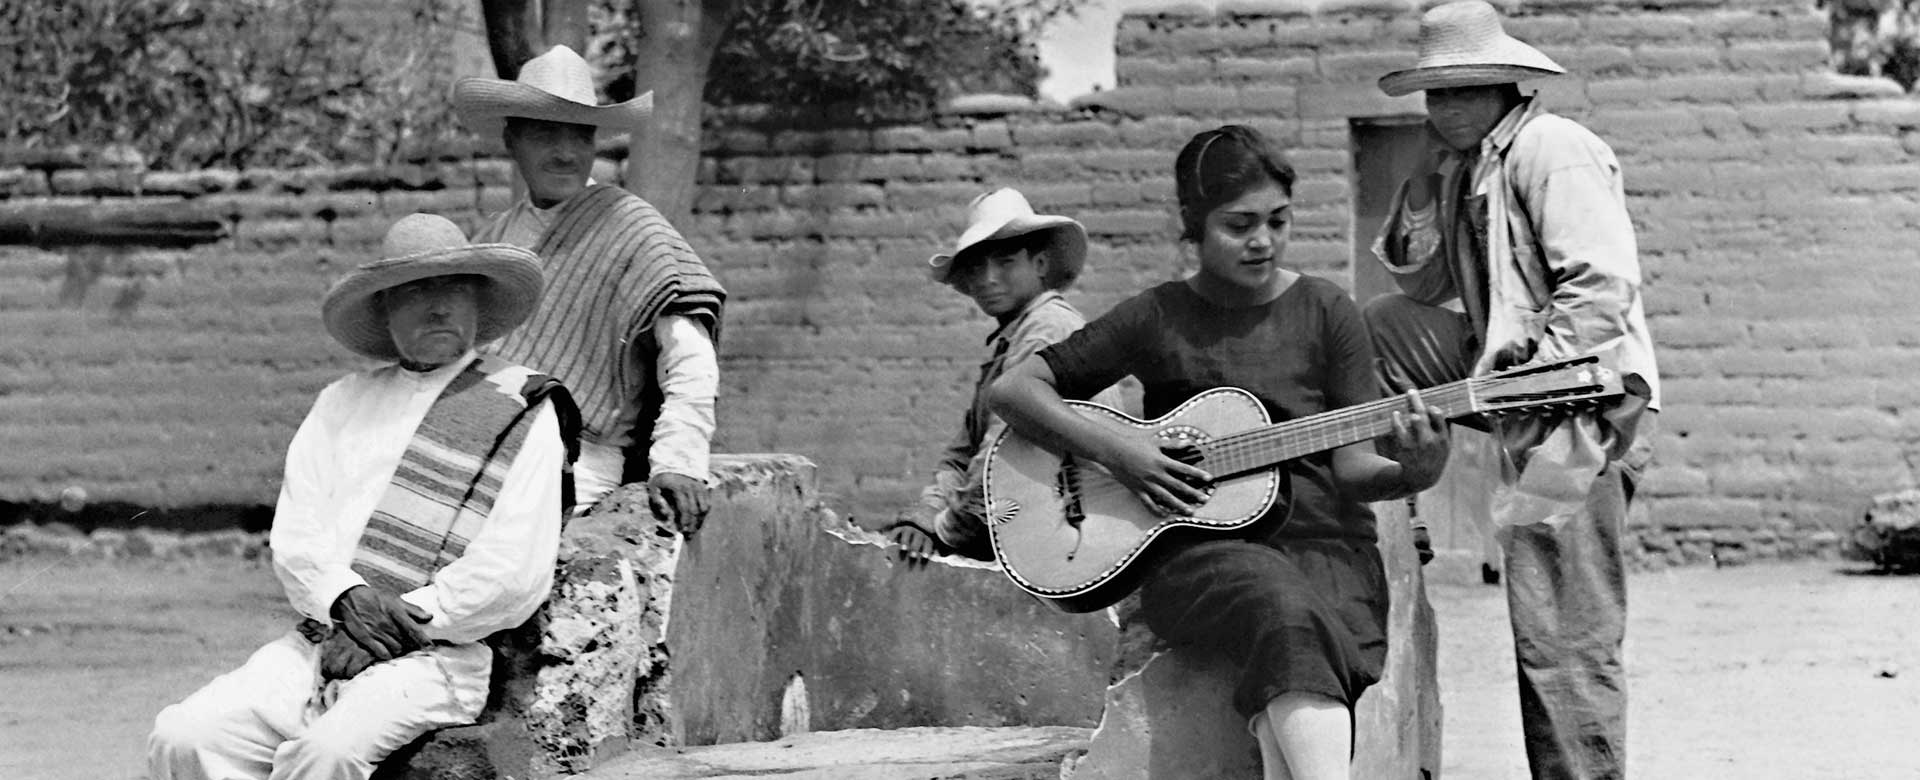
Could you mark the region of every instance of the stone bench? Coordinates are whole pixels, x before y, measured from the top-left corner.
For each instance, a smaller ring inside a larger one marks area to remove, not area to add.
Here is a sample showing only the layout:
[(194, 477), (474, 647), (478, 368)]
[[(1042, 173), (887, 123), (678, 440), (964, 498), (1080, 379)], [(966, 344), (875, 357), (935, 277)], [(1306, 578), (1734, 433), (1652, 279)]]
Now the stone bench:
[(435, 732), (386, 763), (380, 776), (389, 779), (535, 777), (586, 771), (631, 748), (757, 741), (810, 731), (945, 726), (1096, 725), (1118, 646), (1118, 629), (1102, 615), (1065, 615), (1016, 591), (992, 565), (950, 558), (913, 571), (897, 563), (882, 537), (838, 518), (816, 500), (812, 463), (795, 455), (714, 456), (714, 506), (701, 533), (684, 545), (649, 513), (642, 487), (620, 490), (565, 530), (555, 591), (546, 608), (497, 655), (495, 699), (478, 725)]

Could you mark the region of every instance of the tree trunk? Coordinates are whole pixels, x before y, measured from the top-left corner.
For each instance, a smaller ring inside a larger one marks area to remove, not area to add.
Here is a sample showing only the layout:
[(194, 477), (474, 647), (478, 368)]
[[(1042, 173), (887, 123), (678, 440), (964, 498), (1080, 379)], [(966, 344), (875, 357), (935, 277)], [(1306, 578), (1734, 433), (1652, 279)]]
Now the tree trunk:
[(544, 39), (540, 52), (555, 45), (565, 45), (585, 57), (590, 26), (587, 12), (588, 0), (543, 0), (542, 22)]
[(498, 78), (510, 80), (515, 79), (522, 64), (537, 54), (542, 30), (540, 23), (540, 6), (537, 0), (480, 0), (490, 53)]
[(644, 38), (638, 42), (635, 79), (636, 94), (653, 91), (654, 115), (630, 136), (626, 186), (656, 207), (671, 223), (682, 224), (690, 213), (700, 161), (704, 89), (711, 60), (738, 0), (637, 0)]

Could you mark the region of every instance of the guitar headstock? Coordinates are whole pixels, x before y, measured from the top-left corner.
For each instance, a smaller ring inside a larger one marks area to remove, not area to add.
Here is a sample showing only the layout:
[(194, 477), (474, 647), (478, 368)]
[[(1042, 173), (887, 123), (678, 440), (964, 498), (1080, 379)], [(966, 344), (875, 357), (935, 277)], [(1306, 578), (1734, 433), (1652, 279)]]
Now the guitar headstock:
[(1626, 391), (1621, 375), (1595, 355), (1585, 355), (1562, 360), (1514, 367), (1470, 380), (1473, 411), (1483, 413), (1529, 410), (1537, 412), (1557, 408), (1564, 410), (1593, 406), (1621, 395)]

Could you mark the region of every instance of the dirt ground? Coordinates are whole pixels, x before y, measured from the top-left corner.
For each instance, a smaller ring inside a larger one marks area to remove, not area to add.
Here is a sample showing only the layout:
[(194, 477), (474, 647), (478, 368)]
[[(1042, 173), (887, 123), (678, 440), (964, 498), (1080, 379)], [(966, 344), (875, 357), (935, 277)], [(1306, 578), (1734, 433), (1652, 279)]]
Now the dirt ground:
[[(1817, 561), (1763, 564), (1720, 570), (1695, 568), (1636, 574), (1630, 583), (1630, 769), (1635, 778), (1920, 778), (1920, 597), (1920, 579), (1860, 575), (1857, 564)], [(291, 616), (266, 569), (245, 563), (105, 563), (31, 559), (0, 563), (0, 777), (9, 780), (118, 780), (143, 777), (141, 744), (154, 712), (229, 667), (290, 624)], [(1440, 665), (1445, 709), (1445, 778), (1499, 780), (1525, 777), (1503, 596), (1497, 587), (1449, 585), (1431, 589), (1442, 636)]]

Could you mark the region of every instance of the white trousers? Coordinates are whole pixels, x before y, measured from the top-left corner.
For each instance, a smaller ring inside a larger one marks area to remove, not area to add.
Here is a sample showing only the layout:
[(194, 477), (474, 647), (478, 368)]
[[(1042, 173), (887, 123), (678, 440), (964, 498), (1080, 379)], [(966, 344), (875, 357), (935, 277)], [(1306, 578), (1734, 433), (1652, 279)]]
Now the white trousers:
[(240, 668), (220, 676), (179, 703), (161, 710), (148, 741), (149, 780), (215, 780), (310, 779), (367, 780), (377, 762), (429, 730), (474, 722), (485, 703), (492, 658), (490, 648), (478, 643), (438, 647), (372, 666), (340, 686), (338, 698), (323, 713), (311, 705), (317, 687), (318, 649), (294, 630), (257, 650)]

